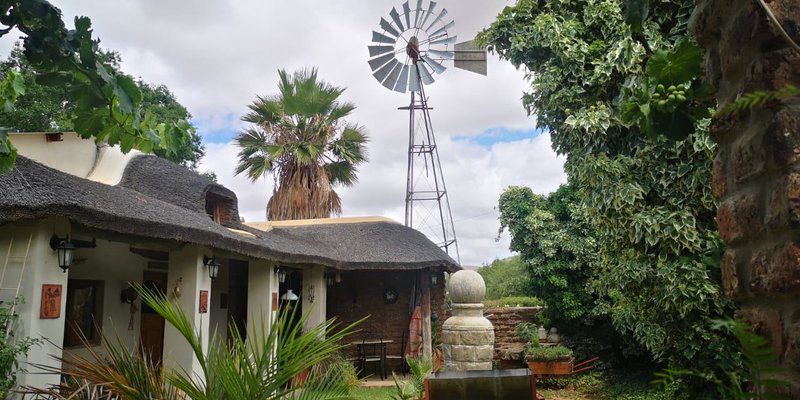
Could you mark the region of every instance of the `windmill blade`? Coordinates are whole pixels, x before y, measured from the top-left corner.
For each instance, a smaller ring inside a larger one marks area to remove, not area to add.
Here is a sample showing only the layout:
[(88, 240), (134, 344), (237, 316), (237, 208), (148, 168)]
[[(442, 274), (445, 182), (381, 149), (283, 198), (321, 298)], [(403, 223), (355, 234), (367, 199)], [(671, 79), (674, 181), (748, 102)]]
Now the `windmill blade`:
[(396, 66), (400, 64), (398, 60), (393, 60), (388, 63), (372, 74), (380, 82), (384, 82), (387, 76), (392, 70)]
[(383, 18), (381, 18), (380, 23), (381, 28), (382, 28), (387, 32), (393, 35), (396, 39), (400, 34), (390, 23)]
[(419, 81), (419, 77), (417, 73), (417, 68), (413, 67), (411, 69), (410, 67), (409, 86), (409, 91), (416, 92), (418, 92), (420, 89)]
[(411, 12), (408, 0), (402, 5), (406, 22), (406, 25), (409, 29), (411, 26), (410, 16)]
[(422, 5), (422, 0), (417, 0), (417, 2), (415, 10), (414, 27), (417, 28), (419, 27), (419, 22), (420, 14), (422, 11), (421, 7)]
[(442, 10), (438, 16), (436, 18), (425, 30), (426, 32), (432, 28), (435, 24), (443, 19), (448, 13), (447, 9), (442, 9)]
[(442, 39), (435, 40), (430, 42), (431, 45), (440, 44), (451, 44), (456, 42), (457, 40), (457, 36), (451, 36), (453, 37), (449, 37)]
[(436, 2), (432, 1), (431, 1), (427, 11), (425, 13), (423, 20), (419, 25), (418, 27), (420, 28), (426, 24), (426, 22), (433, 13), (436, 8), (437, 4)]
[(420, 68), (419, 72), (423, 83), (426, 84), (431, 84), (435, 81), (430, 72), (427, 68), (427, 65), (423, 63), (424, 64), (417, 64)]
[(382, 34), (375, 31), (372, 31), (373, 35), (372, 36), (372, 42), (393, 44), (396, 42), (396, 39)]
[(393, 53), (388, 53), (370, 60), (368, 62), (373, 72), (391, 60), (396, 58)]
[(423, 60), (438, 74), (444, 73), (443, 72), (447, 69), (443, 65), (432, 59), (426, 55), (422, 57)]
[(388, 89), (393, 90), (397, 82), (399, 74), (402, 69), (402, 64), (398, 62), (390, 72), (388, 76), (384, 82), (383, 81), (383, 86), (387, 87)]
[(451, 28), (455, 25), (455, 21), (452, 21), (435, 31), (429, 35), (432, 38), (437, 36), (438, 35), (443, 33), (447, 33), (446, 31)]
[(454, 52), (450, 51), (443, 51), (439, 50), (429, 49), (428, 52), (429, 53), (434, 55), (441, 59), (452, 59), (454, 56)]
[(404, 65), (400, 73), (399, 78), (394, 88), (394, 91), (405, 93), (408, 86), (409, 65)]
[(400, 31), (404, 31), (405, 29), (400, 18), (396, 8), (393, 7), (391, 11), (390, 12), (390, 16), (391, 18), (398, 27)]
[(384, 54), (389, 52), (393, 52), (395, 47), (391, 46), (368, 46), (369, 52), (370, 57), (375, 57), (375, 56)]

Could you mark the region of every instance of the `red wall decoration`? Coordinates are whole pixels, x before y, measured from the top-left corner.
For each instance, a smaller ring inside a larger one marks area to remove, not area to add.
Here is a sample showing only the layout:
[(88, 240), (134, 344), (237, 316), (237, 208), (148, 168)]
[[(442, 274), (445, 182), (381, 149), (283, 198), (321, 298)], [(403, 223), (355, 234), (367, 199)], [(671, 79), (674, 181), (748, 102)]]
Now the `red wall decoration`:
[(199, 313), (203, 314), (208, 312), (208, 291), (206, 290), (200, 290), (200, 292)]
[(60, 317), (62, 286), (61, 284), (42, 284), (42, 290), (40, 312), (40, 319), (56, 319)]

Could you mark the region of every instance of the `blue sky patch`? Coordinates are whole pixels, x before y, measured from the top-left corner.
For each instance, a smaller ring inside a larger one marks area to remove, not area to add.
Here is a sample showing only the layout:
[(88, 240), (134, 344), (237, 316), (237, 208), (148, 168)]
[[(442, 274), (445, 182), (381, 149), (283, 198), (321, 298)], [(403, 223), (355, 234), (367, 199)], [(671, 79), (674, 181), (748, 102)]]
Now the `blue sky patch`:
[(464, 141), (474, 143), (482, 147), (490, 148), (495, 144), (499, 143), (512, 142), (529, 139), (536, 137), (545, 132), (539, 128), (516, 129), (511, 129), (504, 127), (495, 127), (486, 130), (480, 134), (468, 136), (455, 136), (453, 140), (460, 141)]
[(238, 131), (243, 125), (238, 116), (233, 113), (229, 113), (223, 115), (213, 116), (202, 118), (193, 118), (191, 121), (197, 129), (198, 134), (202, 137), (204, 143), (227, 143), (232, 141)]

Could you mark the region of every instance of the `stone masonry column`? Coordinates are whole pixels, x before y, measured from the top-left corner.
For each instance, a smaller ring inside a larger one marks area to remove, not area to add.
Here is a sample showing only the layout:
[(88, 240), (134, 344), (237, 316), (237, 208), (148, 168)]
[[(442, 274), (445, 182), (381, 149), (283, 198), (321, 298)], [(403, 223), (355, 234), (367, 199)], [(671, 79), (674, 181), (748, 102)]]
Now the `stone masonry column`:
[[(790, 398), (800, 398), (800, 99), (776, 102), (739, 113), (714, 118), (710, 131), (718, 146), (713, 168), (712, 189), (720, 203), (716, 218), (720, 234), (727, 247), (721, 263), (722, 282), (725, 293), (740, 304), (739, 316), (749, 321), (758, 333), (769, 339), (776, 354), (787, 371), (786, 379), (792, 384)], [(767, 0), (766, 5), (778, 21), (773, 24), (759, 2), (752, 0), (698, 0), (692, 23), (692, 29), (700, 45), (706, 49), (706, 78), (716, 89), (716, 98), (722, 107), (746, 92), (778, 90), (788, 84), (800, 87), (800, 53), (781, 34), (778, 25), (796, 42), (800, 42), (800, 3), (796, 0)]]
[(477, 272), (470, 270), (461, 270), (452, 275), (448, 284), (448, 291), (453, 304), (453, 315), (445, 321), (442, 327), (442, 346), (445, 370), (454, 371), (485, 370), (491, 370), (494, 346), (494, 330), (491, 322), (483, 316), (483, 301), (485, 294), (485, 284), (483, 279)]

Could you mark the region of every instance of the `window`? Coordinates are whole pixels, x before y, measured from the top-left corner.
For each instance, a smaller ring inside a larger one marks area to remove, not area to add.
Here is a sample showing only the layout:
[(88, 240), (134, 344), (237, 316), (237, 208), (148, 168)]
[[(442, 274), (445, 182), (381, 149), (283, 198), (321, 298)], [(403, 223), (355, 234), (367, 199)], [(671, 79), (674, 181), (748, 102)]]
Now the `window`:
[(205, 200), (205, 210), (210, 219), (217, 223), (225, 225), (236, 221), (230, 221), (231, 216), (237, 215), (232, 200), (214, 193), (207, 192)]
[(70, 279), (67, 286), (65, 321), (64, 347), (82, 346), (81, 335), (83, 335), (89, 343), (100, 344), (101, 335), (103, 292), (103, 281)]

